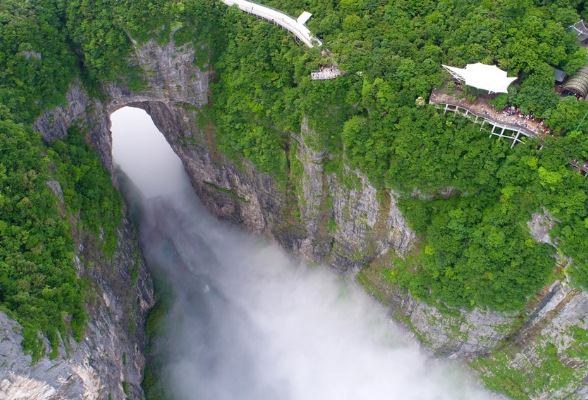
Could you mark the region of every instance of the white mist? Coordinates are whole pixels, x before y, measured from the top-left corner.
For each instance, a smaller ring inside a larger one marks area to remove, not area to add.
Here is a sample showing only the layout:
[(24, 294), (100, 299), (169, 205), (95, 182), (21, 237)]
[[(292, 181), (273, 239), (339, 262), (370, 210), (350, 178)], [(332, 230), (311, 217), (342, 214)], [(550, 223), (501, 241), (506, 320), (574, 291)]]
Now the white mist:
[(142, 109), (126, 107), (111, 114), (113, 146), (113, 159), (129, 176), (147, 198), (163, 195), (176, 191), (184, 187), (186, 178), (181, 160), (177, 157), (164, 137), (155, 126), (150, 116)]
[(114, 159), (148, 197), (162, 196), (142, 204), (145, 210), (140, 234), (143, 250), (148, 260), (166, 274), (174, 289), (175, 297), (168, 319), (170, 345), (166, 348), (165, 369), (166, 383), (178, 399), (197, 400), (484, 400), (497, 397), (480, 389), (458, 365), (425, 357), (415, 342), (391, 321), (384, 309), (370, 298), (355, 284), (337, 277), (324, 267), (310, 267), (294, 260), (277, 247), (210, 216), (197, 199), (176, 156), (144, 112), (132, 109), (123, 109), (113, 115)]

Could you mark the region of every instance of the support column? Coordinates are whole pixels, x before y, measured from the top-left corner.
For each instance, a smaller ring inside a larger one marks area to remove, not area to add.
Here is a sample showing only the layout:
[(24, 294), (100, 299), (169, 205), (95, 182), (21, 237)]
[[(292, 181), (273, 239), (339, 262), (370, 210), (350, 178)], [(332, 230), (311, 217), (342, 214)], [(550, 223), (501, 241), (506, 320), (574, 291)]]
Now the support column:
[(517, 142), (520, 134), (520, 131), (518, 131), (517, 130), (516, 135), (511, 146), (511, 150)]
[(495, 127), (496, 129), (496, 125), (493, 125), (491, 133), (489, 136), (490, 139), (491, 137), (494, 133)]

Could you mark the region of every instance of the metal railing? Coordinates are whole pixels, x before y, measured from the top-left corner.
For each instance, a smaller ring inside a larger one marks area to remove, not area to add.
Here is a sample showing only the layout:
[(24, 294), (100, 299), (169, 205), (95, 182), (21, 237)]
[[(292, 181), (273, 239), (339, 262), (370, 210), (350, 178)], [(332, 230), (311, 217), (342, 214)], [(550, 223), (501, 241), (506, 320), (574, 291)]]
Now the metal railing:
[[(309, 28), (304, 24), (298, 24), (294, 18), (283, 12), (262, 4), (248, 0), (220, 0), (228, 6), (236, 5), (243, 11), (262, 18), (278, 25), (289, 31), (301, 40), (309, 47), (314, 47), (313, 41), (314, 43), (315, 41), (320, 47), (323, 43), (316, 37), (312, 35)], [(279, 15), (266, 12), (270, 10)], [(300, 30), (301, 26), (305, 30)]]
[[(466, 113), (485, 120), (489, 123), (500, 128), (504, 128), (513, 131), (520, 131), (523, 135), (537, 138), (538, 134), (522, 126), (506, 122), (498, 121), (488, 116), (483, 115), (479, 115), (462, 106), (449, 103), (434, 103), (437, 104), (441, 104), (446, 106), (455, 107), (455, 110), (445, 107), (445, 110), (450, 111), (456, 111), (463, 115), (467, 117)], [(464, 112), (460, 112), (459, 109), (465, 110)]]

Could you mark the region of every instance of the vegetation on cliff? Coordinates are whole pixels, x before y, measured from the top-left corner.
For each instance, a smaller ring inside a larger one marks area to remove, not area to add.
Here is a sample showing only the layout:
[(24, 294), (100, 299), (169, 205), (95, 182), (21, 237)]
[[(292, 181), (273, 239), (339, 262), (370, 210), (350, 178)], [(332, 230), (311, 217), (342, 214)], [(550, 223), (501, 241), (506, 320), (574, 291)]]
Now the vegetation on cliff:
[[(328, 149), (327, 172), (338, 174), (344, 161), (361, 170), (379, 190), (391, 189), (401, 194), (400, 205), (411, 225), (422, 238), (419, 248), (392, 277), (421, 300), (468, 308), (478, 306), (504, 310), (521, 309), (525, 302), (557, 272), (553, 248), (533, 241), (525, 224), (543, 205), (558, 221), (552, 232), (560, 252), (575, 259), (568, 271), (578, 285), (588, 286), (588, 180), (568, 167), (570, 160), (588, 159), (588, 123), (576, 129), (588, 105), (573, 98), (559, 99), (553, 92), (552, 65), (571, 73), (586, 62), (586, 52), (566, 28), (588, 12), (580, 0), (514, 0), (480, 1), (432, 0), (349, 0), (303, 3), (290, 0), (271, 0), (266, 3), (296, 16), (304, 9), (314, 14), (308, 24), (334, 56), (296, 45), (287, 32), (211, 0), (71, 0), (38, 0), (31, 2), (4, 0), (0, 6), (0, 98), (3, 104), (1, 178), (20, 171), (13, 184), (3, 179), (0, 215), (10, 238), (19, 237), (13, 226), (30, 231), (39, 224), (38, 239), (48, 244), (56, 234), (64, 243), (59, 251), (45, 246), (49, 258), (64, 261), (56, 267), (66, 278), (56, 283), (18, 283), (20, 278), (6, 278), (0, 292), (0, 301), (23, 322), (50, 335), (62, 329), (63, 317), (43, 323), (19, 305), (47, 301), (42, 292), (69, 282), (73, 298), (45, 313), (56, 316), (63, 312), (73, 315), (81, 301), (83, 284), (75, 278), (68, 224), (48, 204), (51, 195), (39, 176), (58, 176), (70, 213), (80, 209), (82, 219), (92, 232), (102, 228), (106, 238), (113, 238), (113, 228), (104, 221), (120, 219), (119, 202), (105, 175), (90, 173), (101, 168), (77, 132), (67, 140), (48, 146), (20, 123), (29, 123), (45, 109), (63, 103), (67, 86), (77, 77), (97, 96), (100, 83), (106, 80), (123, 80), (133, 89), (140, 89), (144, 78), (126, 59), (134, 47), (131, 40), (207, 44), (211, 51), (215, 80), (211, 87), (212, 106), (210, 110), (220, 148), (235, 160), (245, 156), (261, 171), (286, 180), (290, 131), (298, 131), (304, 116), (321, 137), (312, 146)], [(459, 66), (479, 61), (500, 66), (521, 79), (500, 100), (543, 117), (558, 135), (541, 143), (531, 140), (510, 150), (506, 144), (492, 141), (467, 121), (439, 115), (429, 106), (418, 106), (415, 101), (443, 83), (442, 63)], [(311, 81), (310, 71), (335, 60), (347, 75), (331, 81)], [(16, 258), (34, 257), (24, 238), (2, 265), (4, 275), (14, 270)], [(49, 212), (58, 229), (43, 226)], [(30, 221), (18, 218), (15, 210), (30, 213)], [(28, 195), (31, 179), (40, 196)], [(112, 251), (114, 241), (106, 242), (105, 251)], [(194, 61), (204, 67), (206, 56)]]
[[(78, 272), (74, 264), (75, 244), (70, 232), (84, 229), (103, 237), (103, 249), (106, 254), (112, 254), (116, 244), (115, 230), (121, 219), (121, 204), (119, 195), (112, 186), (108, 172), (102, 167), (96, 156), (83, 141), (80, 132), (73, 131), (65, 142), (53, 142), (49, 148), (42, 142), (39, 134), (28, 127), (0, 117), (0, 307), (13, 314), (23, 327), (23, 349), (31, 351), (34, 361), (43, 355), (43, 342), (37, 332), (43, 332), (53, 346), (51, 356), (57, 356), (59, 343), (58, 331), (64, 339), (72, 332), (75, 339), (80, 341), (87, 317), (83, 304), (85, 284), (78, 276)], [(79, 211), (80, 226), (72, 226)]]
[(42, 156), (43, 147), (38, 134), (29, 129), (3, 119), (0, 123), (0, 182), (2, 189), (0, 197), (0, 305), (5, 309), (13, 312), (23, 327), (23, 348), (32, 351), (33, 359), (38, 359), (42, 351), (42, 342), (37, 335), (37, 331), (43, 331), (54, 346), (53, 355), (57, 355), (58, 331), (66, 334), (64, 317), (71, 317), (70, 324), (75, 336), (79, 340), (85, 321), (85, 311), (82, 305), (82, 294), (83, 282), (77, 279), (73, 259), (75, 247), (68, 232), (71, 228), (69, 221), (62, 219), (56, 206), (57, 198), (44, 183), (51, 179), (48, 167), (50, 161)]
[[(554, 249), (531, 239), (525, 222), (544, 205), (560, 222), (554, 230), (561, 252), (576, 259), (570, 272), (581, 285), (588, 285), (585, 247), (588, 188), (586, 180), (568, 167), (569, 160), (585, 158), (587, 125), (573, 132), (588, 106), (571, 98), (560, 101), (553, 91), (552, 65), (571, 72), (586, 62), (586, 53), (566, 27), (581, 17), (579, 4), (504, 0), (499, 2), (411, 1), (346, 1), (303, 5), (315, 15), (308, 24), (319, 35), (348, 75), (332, 81), (311, 81), (309, 72), (321, 62), (332, 62), (316, 48), (309, 50), (282, 39), (288, 33), (231, 9), (223, 18), (227, 40), (213, 62), (219, 82), (212, 86), (214, 103), (213, 114), (222, 151), (249, 158), (260, 170), (280, 176), (285, 167), (282, 158), (288, 142), (284, 132), (297, 131), (303, 116), (308, 118), (328, 150), (336, 172), (342, 157), (366, 174), (378, 189), (391, 189), (402, 194), (401, 206), (411, 225), (422, 237), (420, 249), (399, 272), (397, 279), (421, 299), (459, 307), (486, 306), (496, 309), (521, 309), (529, 296), (543, 286), (555, 271)], [(428, 97), (432, 88), (444, 82), (440, 64), (460, 65), (478, 61), (497, 64), (522, 78), (503, 101), (544, 117), (557, 132), (564, 132), (557, 139), (548, 138), (542, 150), (535, 140), (511, 150), (506, 143), (492, 141), (469, 122), (436, 114), (432, 107), (417, 107), (416, 97)], [(267, 3), (297, 16), (302, 10), (300, 3), (275, 1)]]
[[(320, 136), (319, 143), (306, 143), (318, 150), (328, 149), (326, 173), (340, 173), (343, 161), (361, 170), (380, 191), (390, 189), (400, 194), (400, 208), (422, 240), (416, 250), (404, 261), (397, 259), (385, 275), (389, 286), (400, 285), (430, 305), (520, 311), (537, 291), (563, 273), (553, 247), (533, 240), (526, 225), (533, 213), (547, 210), (557, 221), (551, 233), (558, 250), (575, 261), (566, 271), (577, 285), (588, 287), (588, 180), (568, 166), (571, 159), (588, 159), (588, 125), (577, 126), (588, 109), (588, 103), (571, 98), (560, 100), (554, 92), (553, 66), (572, 72), (587, 62), (585, 53), (567, 27), (586, 14), (582, 2), (520, 1), (351, 1), (308, 3), (278, 0), (264, 2), (295, 16), (304, 10), (314, 13), (308, 25), (323, 41), (347, 76), (331, 81), (311, 82), (310, 71), (333, 60), (322, 56), (319, 49), (304, 49), (282, 39), (289, 34), (245, 15), (227, 11), (225, 28), (230, 39), (212, 61), (219, 81), (212, 85), (213, 115), (223, 152), (249, 158), (260, 170), (280, 176), (280, 166), (250, 156), (246, 151), (276, 153), (289, 150), (281, 132), (297, 131), (303, 116)], [(417, 106), (417, 97), (429, 98), (430, 90), (443, 84), (442, 63), (463, 67), (468, 62), (494, 63), (520, 79), (500, 100), (544, 118), (557, 135), (511, 148), (508, 143), (492, 140), (468, 120), (437, 114), (431, 106)], [(570, 371), (566, 355), (558, 354), (549, 337), (538, 344), (538, 360), (532, 369), (511, 364), (514, 354), (502, 366), (497, 356), (474, 365), (484, 376), (487, 386), (519, 399), (557, 391), (560, 399), (575, 391), (585, 370)], [(530, 380), (527, 370), (552, 374)], [(585, 336), (577, 343), (584, 346)]]

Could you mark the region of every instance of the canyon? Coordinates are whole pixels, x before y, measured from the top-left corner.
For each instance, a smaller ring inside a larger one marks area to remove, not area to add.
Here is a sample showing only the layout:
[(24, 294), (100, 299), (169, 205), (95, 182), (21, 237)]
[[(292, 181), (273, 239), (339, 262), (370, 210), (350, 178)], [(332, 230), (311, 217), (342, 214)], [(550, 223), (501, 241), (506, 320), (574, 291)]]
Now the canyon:
[[(123, 84), (104, 83), (105, 99), (90, 98), (80, 82), (72, 84), (67, 94), (67, 104), (47, 111), (32, 124), (48, 140), (66, 137), (69, 126), (77, 126), (83, 130), (106, 168), (114, 175), (110, 115), (125, 106), (145, 109), (181, 160), (197, 194), (206, 208), (219, 218), (233, 222), (278, 244), (288, 252), (306, 261), (327, 264), (340, 274), (351, 277), (360, 273), (363, 285), (388, 308), (391, 315), (412, 331), (432, 354), (474, 362), (482, 357), (496, 357), (496, 350), (512, 349), (510, 363), (523, 370), (542, 363), (546, 355), (540, 351), (548, 343), (555, 343), (561, 352), (574, 344), (574, 327), (585, 329), (588, 294), (572, 287), (564, 280), (557, 280), (530, 302), (525, 314), (497, 312), (484, 309), (445, 311), (417, 299), (384, 278), (378, 270), (411, 253), (419, 239), (407, 224), (397, 205), (397, 193), (378, 191), (361, 172), (344, 165), (342, 175), (326, 173), (323, 162), (330, 155), (316, 140), (315, 128), (303, 119), (300, 132), (289, 132), (289, 152), (303, 165), (300, 175), (290, 173), (285, 187), (270, 176), (260, 172), (247, 160), (235, 163), (217, 149), (215, 131), (206, 116), (209, 100), (209, 83), (215, 72), (206, 62), (202, 68), (193, 63), (201, 45), (190, 43), (177, 47), (172, 40), (163, 45), (152, 40), (136, 46), (129, 62), (142, 70), (146, 78), (145, 90), (133, 91)], [(2, 382), (0, 398), (38, 398), (43, 399), (74, 398), (142, 398), (140, 385), (144, 363), (144, 322), (147, 311), (153, 305), (153, 286), (144, 264), (131, 222), (128, 217), (119, 231), (118, 251), (112, 260), (102, 260), (92, 249), (92, 242), (99, 238), (78, 237), (78, 256), (96, 257), (95, 269), (80, 273), (91, 276), (97, 290), (89, 309), (89, 323), (81, 343), (64, 343), (63, 356), (53, 360), (44, 358), (34, 366), (20, 348), (19, 326), (0, 311), (0, 331), (5, 339), (0, 342), (0, 375), (6, 376)], [(573, 379), (550, 394), (548, 398), (582, 398), (588, 395), (588, 368), (579, 365)], [(549, 214), (536, 214), (528, 225), (536, 241), (549, 241)], [(483, 375), (492, 376), (491, 370), (481, 365), (477, 370)], [(134, 267), (138, 273), (135, 279), (130, 275)], [(569, 365), (574, 365), (574, 357), (570, 356)]]

